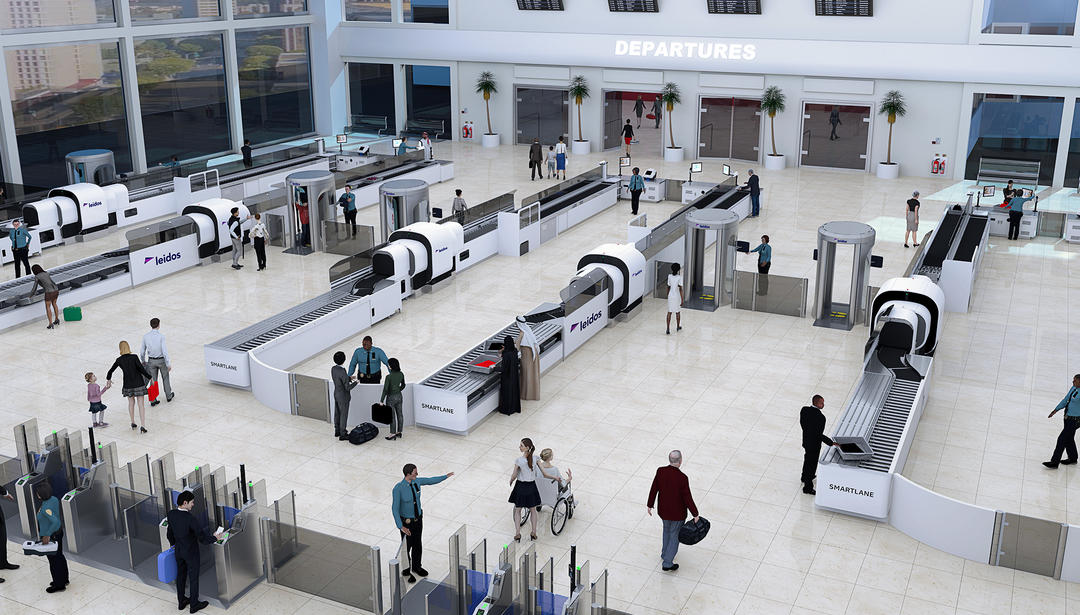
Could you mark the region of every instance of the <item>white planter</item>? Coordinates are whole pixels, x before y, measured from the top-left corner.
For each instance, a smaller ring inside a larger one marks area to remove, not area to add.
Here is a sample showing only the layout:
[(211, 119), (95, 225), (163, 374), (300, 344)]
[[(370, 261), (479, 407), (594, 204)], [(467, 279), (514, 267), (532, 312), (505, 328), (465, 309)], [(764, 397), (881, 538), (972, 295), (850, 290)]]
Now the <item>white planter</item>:
[(890, 163), (878, 162), (876, 174), (878, 178), (887, 179), (895, 179), (899, 177), (900, 169), (900, 165), (897, 163)]
[(500, 144), (500, 134), (483, 134), (481, 138), (481, 143), (482, 147), (489, 148), (498, 147)]
[(684, 151), (682, 147), (677, 147), (673, 148), (669, 147), (665, 147), (664, 152), (664, 158), (665, 162), (680, 162), (684, 160)]
[(591, 145), (589, 140), (572, 140), (571, 149), (572, 154), (579, 155), (589, 154), (591, 150)]
[(780, 154), (778, 155), (766, 155), (764, 158), (764, 165), (767, 170), (783, 170), (786, 166), (786, 159), (784, 154)]

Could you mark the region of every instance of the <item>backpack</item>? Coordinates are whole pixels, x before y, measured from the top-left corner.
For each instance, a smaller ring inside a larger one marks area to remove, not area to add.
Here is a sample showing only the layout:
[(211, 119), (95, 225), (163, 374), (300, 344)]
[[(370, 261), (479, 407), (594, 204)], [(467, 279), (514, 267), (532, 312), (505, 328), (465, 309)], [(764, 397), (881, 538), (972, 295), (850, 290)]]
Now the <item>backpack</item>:
[(348, 439), (351, 444), (359, 445), (376, 438), (379, 432), (377, 427), (371, 423), (364, 422), (353, 428), (348, 435)]

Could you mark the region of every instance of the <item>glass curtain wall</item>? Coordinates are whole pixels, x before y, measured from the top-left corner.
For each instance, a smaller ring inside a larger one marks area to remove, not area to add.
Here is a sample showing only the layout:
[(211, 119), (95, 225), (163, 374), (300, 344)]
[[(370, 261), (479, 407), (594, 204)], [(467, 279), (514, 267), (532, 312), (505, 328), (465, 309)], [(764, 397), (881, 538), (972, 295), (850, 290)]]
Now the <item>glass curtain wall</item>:
[(1066, 167), (1064, 183), (1065, 187), (1080, 188), (1080, 100), (1076, 100), (1070, 138), (1069, 148), (1066, 161)]
[(443, 24), (449, 24), (449, 0), (402, 0), (402, 17), (404, 22)]
[[(426, 130), (430, 127), (442, 128), (438, 138), (447, 139), (453, 137), (448, 132), (451, 126), (451, 103), (450, 68), (446, 66), (405, 65), (406, 83), (407, 121), (426, 125), (421, 129)], [(412, 130), (407, 124), (406, 130)]]
[(0, 0), (0, 29), (55, 28), (71, 26), (115, 23), (116, 17), (112, 0)]
[(220, 33), (179, 38), (135, 39), (135, 54), (147, 163), (151, 167), (166, 162), (174, 155), (183, 160), (217, 153), (230, 149), (230, 135), (224, 66), (223, 38)]
[(394, 74), (392, 64), (357, 63), (348, 63), (348, 75), (351, 124), (367, 130), (378, 130), (378, 126), (385, 122), (386, 130), (391, 134), (396, 133)]
[(306, 0), (234, 0), (234, 18), (246, 18), (280, 16), (300, 14), (307, 12), (307, 5)]
[(314, 130), (306, 27), (288, 27), (286, 28), (243, 30), (236, 32), (236, 41), (244, 137), (257, 144), (309, 133)]
[(117, 172), (131, 171), (130, 145), (121, 78), (118, 42), (114, 42), (84, 43), (27, 48), (9, 48), (4, 52), (8, 75), (8, 82), (24, 184), (54, 186), (66, 183), (65, 155), (71, 152), (86, 149), (103, 148), (113, 151)]
[(1077, 0), (985, 0), (983, 16), (982, 32), (989, 34), (1060, 35), (1073, 36), (1077, 12)]
[(221, 14), (220, 7), (218, 0), (182, 0), (178, 2), (174, 0), (129, 0), (131, 16), (134, 22), (158, 21), (163, 20), (220, 18)]
[(1044, 186), (1052, 183), (1064, 102), (1063, 97), (1030, 96), (982, 93), (975, 93), (973, 100), (965, 174), (965, 179), (977, 179), (981, 158), (1032, 161), (1041, 162), (1039, 182)]
[(389, 0), (345, 0), (345, 19), (349, 21), (392, 22), (392, 2)]

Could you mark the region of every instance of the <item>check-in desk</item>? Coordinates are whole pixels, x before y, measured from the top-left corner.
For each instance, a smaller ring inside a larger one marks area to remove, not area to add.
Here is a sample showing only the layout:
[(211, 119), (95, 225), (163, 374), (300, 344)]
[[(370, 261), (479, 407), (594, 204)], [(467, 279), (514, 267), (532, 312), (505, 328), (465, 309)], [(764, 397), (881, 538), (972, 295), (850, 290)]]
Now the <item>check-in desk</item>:
[[(1000, 208), (996, 207), (990, 210), (989, 219), (989, 234), (992, 236), (1007, 237), (1009, 225), (1009, 210), (1006, 208)], [(1039, 212), (1033, 211), (1025, 210), (1020, 227), (1020, 238), (1025, 239), (1030, 239), (1036, 237), (1038, 230)]]
[[(654, 180), (644, 180), (645, 187), (640, 197), (640, 201), (657, 202), (665, 199), (667, 179), (656, 179)], [(631, 194), (629, 188), (629, 177), (620, 177), (620, 183), (619, 198), (623, 200), (631, 200)]]
[(682, 194), (681, 203), (686, 204), (694, 201), (720, 184), (715, 183), (696, 181), (688, 181), (682, 183)]
[(1068, 243), (1080, 243), (1080, 215), (1074, 215), (1072, 216), (1067, 216), (1065, 221), (1064, 238)]

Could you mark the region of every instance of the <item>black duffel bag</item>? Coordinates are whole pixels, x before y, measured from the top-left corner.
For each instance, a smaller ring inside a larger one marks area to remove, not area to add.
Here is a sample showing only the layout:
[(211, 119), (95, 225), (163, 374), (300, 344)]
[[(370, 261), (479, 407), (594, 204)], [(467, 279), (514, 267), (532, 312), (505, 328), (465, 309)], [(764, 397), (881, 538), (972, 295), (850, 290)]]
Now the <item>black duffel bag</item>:
[(377, 427), (371, 423), (364, 422), (358, 425), (351, 430), (348, 435), (348, 439), (351, 444), (357, 445), (362, 444), (377, 437), (379, 432)]
[(687, 545), (693, 545), (698, 543), (704, 539), (709, 531), (711, 524), (706, 518), (699, 516), (696, 524), (693, 519), (687, 520), (680, 529), (679, 536), (679, 543)]

